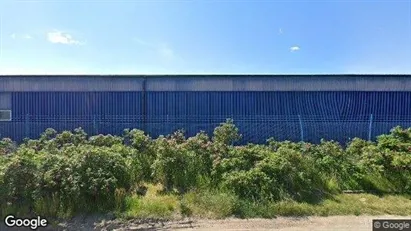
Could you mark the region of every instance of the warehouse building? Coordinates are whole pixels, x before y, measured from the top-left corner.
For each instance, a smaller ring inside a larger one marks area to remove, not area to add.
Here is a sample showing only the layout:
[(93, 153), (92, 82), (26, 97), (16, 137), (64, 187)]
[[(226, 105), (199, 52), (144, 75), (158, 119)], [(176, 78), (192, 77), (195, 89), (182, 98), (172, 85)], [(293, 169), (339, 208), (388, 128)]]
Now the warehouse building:
[(345, 142), (354, 137), (373, 140), (378, 135), (386, 133), (395, 126), (411, 127), (411, 75), (212, 75), (118, 76), (86, 75), (34, 76), (0, 76), (0, 137), (7, 137), (20, 141), (25, 137), (36, 138), (47, 128), (51, 127), (59, 131), (81, 127), (89, 134), (121, 134), (125, 128), (136, 128), (144, 130), (153, 137), (163, 134), (168, 134), (178, 129), (184, 129), (189, 137), (202, 130), (211, 133), (215, 127), (228, 118), (232, 118), (243, 135), (243, 143), (251, 142), (263, 143), (270, 137), (280, 140), (318, 142), (322, 138)]

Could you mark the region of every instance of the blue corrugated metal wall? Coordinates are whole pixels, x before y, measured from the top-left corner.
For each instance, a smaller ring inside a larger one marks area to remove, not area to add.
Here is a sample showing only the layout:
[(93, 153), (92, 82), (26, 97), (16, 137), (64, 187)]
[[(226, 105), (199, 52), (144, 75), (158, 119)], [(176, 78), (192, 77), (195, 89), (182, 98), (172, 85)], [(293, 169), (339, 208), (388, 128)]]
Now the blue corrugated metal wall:
[[(81, 126), (90, 134), (101, 133), (121, 134), (124, 128), (138, 128), (143, 129), (155, 137), (162, 134), (168, 134), (180, 128), (184, 128), (190, 136), (201, 130), (211, 133), (215, 126), (229, 118), (233, 118), (244, 137), (243, 142), (251, 142), (262, 143), (269, 137), (273, 137), (279, 140), (285, 140), (317, 142), (322, 138), (346, 142), (348, 138), (357, 137), (367, 139), (371, 133), (372, 138), (382, 133), (387, 133), (394, 125), (411, 126), (411, 92), (285, 92), (268, 91), (262, 92), (239, 91), (227, 92), (197, 91), (184, 92), (162, 91), (149, 91), (144, 92), (12, 92), (12, 99), (13, 122), (0, 122), (0, 134), (18, 140), (26, 136), (34, 138), (47, 128), (52, 127), (60, 131)], [(370, 134), (370, 114), (374, 115)]]
[(179, 116), (194, 115), (229, 116), (233, 115), (240, 116), (279, 115), (329, 115), (337, 118), (345, 116), (374, 114), (385, 115), (411, 115), (411, 92), (148, 92), (148, 115), (152, 116), (161, 115), (172, 115)]
[(141, 92), (12, 92), (12, 101), (13, 117), (23, 117), (27, 115), (56, 116), (82, 116), (97, 115), (101, 116), (120, 115), (137, 115), (141, 114), (141, 109), (142, 101)]

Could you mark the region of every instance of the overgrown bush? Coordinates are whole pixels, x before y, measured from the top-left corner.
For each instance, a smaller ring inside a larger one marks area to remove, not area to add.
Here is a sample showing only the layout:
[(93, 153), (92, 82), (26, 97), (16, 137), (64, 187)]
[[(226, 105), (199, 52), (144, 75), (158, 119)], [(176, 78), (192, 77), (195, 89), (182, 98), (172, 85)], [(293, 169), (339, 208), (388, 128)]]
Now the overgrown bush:
[(33, 193), (38, 189), (38, 185), (40, 174), (38, 170), (38, 162), (35, 155), (34, 150), (19, 150), (8, 162), (2, 171), (3, 171), (0, 189), (0, 205), (6, 206), (21, 207), (29, 207), (29, 210), (33, 205), (35, 199)]
[(227, 119), (225, 123), (221, 123), (220, 126), (216, 127), (213, 134), (213, 142), (222, 143), (222, 144), (231, 145), (235, 142), (240, 140), (242, 136), (239, 132), (239, 129), (234, 125), (234, 121), (231, 119)]
[(361, 177), (361, 173), (356, 164), (360, 158), (354, 153), (345, 151), (338, 142), (331, 141), (327, 141), (321, 140), (320, 144), (315, 146), (308, 151), (308, 155), (313, 159), (315, 168), (321, 173), (322, 177), (330, 181), (335, 181), (338, 190), (346, 190), (348, 189), (355, 190), (362, 189), (358, 182)]
[(158, 182), (162, 183), (166, 191), (171, 191), (175, 188), (178, 192), (183, 193), (197, 186), (202, 178), (208, 177), (210, 173), (211, 159), (210, 153), (207, 148), (209, 138), (202, 133), (200, 133), (186, 141), (184, 136), (182, 136), (181, 132), (176, 132), (175, 134), (166, 138), (165, 137), (161, 137), (156, 140), (156, 150), (157, 155), (153, 165), (153, 171)]
[(361, 179), (358, 180), (363, 188), (367, 190), (374, 190), (386, 193), (394, 192), (401, 193), (410, 193), (411, 187), (411, 129), (403, 129), (400, 127), (396, 127), (391, 130), (390, 134), (380, 135), (377, 139), (376, 143), (369, 142), (358, 139), (354, 139), (348, 146), (346, 152), (350, 155), (355, 157), (353, 162), (357, 168), (356, 175), (362, 174)]
[(80, 198), (87, 202), (88, 205), (101, 206), (101, 209), (113, 208), (114, 197), (114, 193), (117, 188), (123, 188), (127, 190), (132, 186), (130, 171), (130, 166), (127, 165), (126, 159), (119, 154), (114, 152), (108, 148), (96, 148), (88, 149), (85, 146), (79, 153), (75, 161), (75, 165), (73, 171), (75, 180), (80, 194)]
[(375, 158), (370, 158), (375, 164), (379, 169), (382, 169), (381, 175), (386, 178), (393, 182), (396, 186), (397, 191), (404, 193), (411, 193), (411, 128), (405, 129), (400, 128), (402, 127), (396, 127), (391, 130), (390, 134), (384, 135), (379, 136), (377, 140), (378, 155), (375, 156)]
[(16, 145), (11, 139), (7, 138), (4, 138), (0, 140), (0, 156), (7, 155), (9, 155), (16, 151), (17, 147)]
[(105, 147), (110, 147), (114, 145), (118, 145), (123, 143), (123, 139), (120, 137), (118, 137), (110, 135), (100, 135), (102, 134), (94, 136), (93, 136), (89, 138), (88, 143), (94, 146)]
[(242, 199), (264, 200), (275, 201), (286, 199), (314, 201), (320, 199), (327, 191), (324, 182), (314, 167), (314, 163), (310, 159), (303, 156), (301, 152), (281, 146), (275, 153), (266, 148), (250, 145), (243, 148), (235, 149), (230, 157), (222, 161), (223, 175), (223, 184), (228, 188), (233, 190)]
[[(344, 148), (336, 142), (323, 140), (318, 144), (299, 142), (269, 140), (266, 145), (251, 144), (243, 146), (234, 145), (241, 139), (240, 132), (231, 119), (215, 128), (212, 138), (202, 131), (193, 137), (186, 137), (181, 129), (172, 134), (153, 139), (140, 130), (125, 130), (123, 137), (108, 135), (98, 135), (90, 137), (80, 128), (70, 131), (63, 131), (59, 133), (53, 129), (48, 129), (37, 139), (26, 139), (19, 145), (6, 138), (0, 140), (0, 215), (19, 211), (21, 215), (44, 214), (50, 217), (72, 215), (76, 213), (126, 209), (134, 206), (132, 213), (146, 218), (158, 212), (166, 217), (171, 216), (176, 208), (176, 201), (180, 196), (182, 213), (202, 216), (221, 217), (227, 216), (231, 213), (247, 216), (265, 216), (270, 217), (274, 214), (271, 210), (278, 201), (318, 202), (328, 195), (337, 194), (344, 190), (357, 190), (376, 191), (380, 193), (411, 193), (411, 128), (394, 127), (389, 134), (379, 136), (375, 142), (367, 141), (355, 138)], [(162, 201), (150, 202), (145, 196), (147, 184), (160, 184), (165, 194), (177, 192), (181, 195), (162, 195), (172, 201), (172, 206), (161, 206)], [(148, 209), (148, 214), (135, 209)], [(208, 215), (202, 212), (208, 206), (212, 206), (207, 210)], [(262, 206), (271, 203), (273, 206)]]
[(135, 129), (131, 130), (127, 129), (124, 132), (124, 144), (128, 145), (134, 149), (132, 153), (132, 162), (133, 170), (137, 176), (141, 181), (153, 181), (152, 166), (156, 157), (155, 144), (149, 135), (145, 135), (143, 131)]
[[(115, 207), (115, 190), (122, 189), (129, 190), (134, 183), (133, 179), (132, 163), (127, 153), (121, 153), (122, 147), (115, 146), (109, 147), (84, 144), (87, 140), (82, 138), (81, 133), (73, 134), (64, 132), (51, 139), (43, 136), (42, 140), (22, 145), (2, 169), (1, 186), (1, 200), (3, 206), (16, 207), (28, 206), (31, 212), (43, 214), (48, 206), (43, 205), (48, 201), (54, 201), (55, 212), (61, 213), (102, 211), (111, 209)], [(52, 146), (59, 147), (56, 152), (48, 152)]]

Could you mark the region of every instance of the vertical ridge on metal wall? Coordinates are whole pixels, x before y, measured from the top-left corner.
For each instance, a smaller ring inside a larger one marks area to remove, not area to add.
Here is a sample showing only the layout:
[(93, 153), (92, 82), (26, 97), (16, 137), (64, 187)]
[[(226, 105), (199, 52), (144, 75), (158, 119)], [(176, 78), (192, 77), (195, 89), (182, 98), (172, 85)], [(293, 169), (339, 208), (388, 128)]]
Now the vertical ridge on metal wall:
[[(94, 133), (94, 126), (98, 127), (98, 132), (104, 133), (119, 134), (123, 128), (136, 127), (142, 128), (153, 136), (167, 134), (176, 129), (183, 128), (191, 135), (203, 130), (211, 134), (214, 128), (232, 116), (244, 137), (243, 142), (264, 143), (267, 138), (273, 137), (278, 140), (317, 142), (322, 138), (345, 142), (354, 136), (366, 139), (374, 139), (377, 135), (388, 132), (394, 125), (411, 126), (411, 92), (394, 92), (314, 91), (293, 92), (289, 91), (147, 91), (143, 86), (143, 92), (11, 92), (13, 121), (0, 123), (0, 135), (20, 139), (26, 136), (37, 136), (48, 127), (54, 127), (60, 129), (70, 129), (80, 125), (86, 128), (90, 133)], [(30, 124), (30, 131), (25, 127)], [(371, 124), (369, 117), (373, 115)]]

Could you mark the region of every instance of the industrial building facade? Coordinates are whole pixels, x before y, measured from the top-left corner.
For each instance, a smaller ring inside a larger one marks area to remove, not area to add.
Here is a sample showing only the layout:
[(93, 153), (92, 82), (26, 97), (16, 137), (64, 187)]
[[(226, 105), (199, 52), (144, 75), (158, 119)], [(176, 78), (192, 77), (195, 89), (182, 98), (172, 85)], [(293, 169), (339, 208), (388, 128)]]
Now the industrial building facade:
[(411, 75), (239, 75), (123, 76), (101, 76), (81, 75), (71, 76), (0, 76), (0, 137), (8, 137), (20, 142), (24, 137), (37, 138), (45, 129), (50, 127), (60, 131), (81, 127), (89, 134), (121, 134), (125, 128), (136, 128), (144, 130), (153, 137), (168, 134), (178, 129), (184, 129), (189, 137), (202, 130), (212, 134), (213, 128), (231, 117), (243, 135), (243, 142), (263, 143), (270, 137), (280, 140), (302, 141), (318, 143), (321, 138), (336, 140), (343, 143), (354, 137), (373, 139), (378, 135), (386, 133), (395, 126), (411, 127)]

